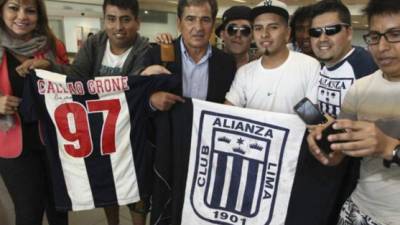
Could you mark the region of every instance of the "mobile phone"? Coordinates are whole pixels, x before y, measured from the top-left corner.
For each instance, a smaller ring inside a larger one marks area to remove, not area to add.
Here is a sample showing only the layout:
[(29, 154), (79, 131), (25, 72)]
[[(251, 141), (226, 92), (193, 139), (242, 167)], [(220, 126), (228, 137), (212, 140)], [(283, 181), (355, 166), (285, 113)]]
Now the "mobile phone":
[(170, 62), (174, 62), (175, 60), (175, 56), (174, 45), (172, 44), (162, 44), (160, 45), (161, 53), (161, 61), (165, 63)]
[(325, 117), (315, 105), (306, 97), (305, 97), (299, 101), (294, 107), (294, 110), (304, 122), (308, 125), (315, 125), (322, 124), (327, 122), (327, 120)]
[[(305, 97), (301, 100), (294, 106), (294, 110), (304, 122), (308, 125), (315, 125), (322, 124), (327, 122), (326, 118), (322, 113), (309, 99)], [(316, 141), (321, 150), (328, 154), (332, 151), (330, 147), (331, 142), (328, 141), (327, 138), (328, 135), (333, 134), (344, 132), (344, 130), (337, 130), (332, 127), (334, 123), (333, 123), (323, 130), (321, 139)]]
[[(343, 130), (337, 130), (333, 128), (334, 123), (332, 123), (326, 128), (322, 131), (322, 136), (320, 140), (316, 140), (316, 142), (320, 149), (322, 151), (326, 154), (328, 154), (332, 152), (332, 150), (330, 147), (330, 146), (333, 142), (328, 141), (327, 138), (330, 134), (334, 134), (346, 132)], [(335, 142), (338, 143), (340, 142)]]

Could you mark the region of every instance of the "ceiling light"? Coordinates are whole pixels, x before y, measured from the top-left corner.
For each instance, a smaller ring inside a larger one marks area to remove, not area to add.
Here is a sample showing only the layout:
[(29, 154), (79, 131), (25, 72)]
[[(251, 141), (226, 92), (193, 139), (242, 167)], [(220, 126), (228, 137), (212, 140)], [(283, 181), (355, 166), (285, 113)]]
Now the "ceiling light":
[(176, 1), (167, 1), (168, 3), (173, 4), (178, 4), (178, 2)]
[(243, 0), (233, 0), (233, 1), (241, 3), (245, 3), (247, 1)]

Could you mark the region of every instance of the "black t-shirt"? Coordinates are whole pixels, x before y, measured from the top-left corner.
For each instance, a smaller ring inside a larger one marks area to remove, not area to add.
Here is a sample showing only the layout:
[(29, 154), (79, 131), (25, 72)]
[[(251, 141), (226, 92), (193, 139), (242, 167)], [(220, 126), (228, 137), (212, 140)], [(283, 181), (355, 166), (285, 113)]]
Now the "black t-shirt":
[[(38, 122), (28, 122), (24, 120), (25, 116), (20, 110), (19, 115), (22, 121), (22, 125), (23, 145), (24, 152), (32, 150), (45, 149), (41, 142), (39, 134)], [(15, 69), (21, 64), (15, 56), (8, 51), (6, 51), (8, 71), (9, 78), (13, 93), (13, 96), (17, 97), (22, 98), (24, 87), (24, 82), (25, 78), (18, 75)]]

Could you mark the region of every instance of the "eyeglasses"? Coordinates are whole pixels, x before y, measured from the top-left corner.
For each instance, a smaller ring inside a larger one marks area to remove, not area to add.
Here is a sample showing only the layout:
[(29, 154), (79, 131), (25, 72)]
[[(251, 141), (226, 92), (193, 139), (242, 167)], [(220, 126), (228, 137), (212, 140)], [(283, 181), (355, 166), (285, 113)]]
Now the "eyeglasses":
[(329, 36), (335, 35), (335, 34), (339, 33), (342, 29), (342, 27), (347, 27), (350, 25), (346, 24), (342, 23), (343, 24), (338, 24), (322, 27), (314, 28), (310, 28), (309, 30), (309, 34), (311, 37), (318, 38), (324, 33)]
[(363, 35), (364, 41), (369, 45), (375, 45), (379, 43), (382, 36), (386, 39), (387, 42), (392, 43), (400, 42), (400, 28), (393, 28), (395, 29), (390, 29), (387, 31), (383, 33), (382, 33), (375, 31), (371, 31), (367, 34)]
[(237, 34), (238, 30), (242, 36), (247, 37), (251, 34), (251, 27), (249, 26), (244, 25), (242, 26), (238, 26), (235, 24), (229, 24), (226, 28), (226, 30), (229, 36), (233, 36)]

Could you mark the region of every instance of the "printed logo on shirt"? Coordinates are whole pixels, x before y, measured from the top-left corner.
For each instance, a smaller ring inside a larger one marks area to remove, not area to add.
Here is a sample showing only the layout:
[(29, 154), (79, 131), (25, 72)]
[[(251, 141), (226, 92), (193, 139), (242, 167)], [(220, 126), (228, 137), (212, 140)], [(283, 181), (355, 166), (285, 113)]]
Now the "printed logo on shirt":
[[(284, 152), (288, 130), (284, 128), (243, 118), (203, 111), (201, 115), (198, 137), (197, 153), (190, 198), (191, 204), (195, 213), (201, 218), (212, 223), (237, 225), (248, 224), (268, 224), (273, 214), (276, 194), (278, 189), (279, 178), (281, 167), (281, 160)], [(281, 149), (281, 152), (270, 152), (271, 145), (276, 149)], [(203, 129), (204, 126), (211, 129)]]
[(108, 76), (117, 75), (122, 75), (122, 68), (116, 67), (111, 67), (103, 65), (102, 65), (99, 72), (101, 76), (102, 75), (110, 75)]
[(324, 112), (336, 118), (340, 112), (340, 107), (344, 98), (345, 94), (350, 87), (354, 83), (354, 78), (334, 78), (325, 76), (321, 74), (319, 82), (318, 91), (317, 97), (320, 109)]

